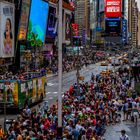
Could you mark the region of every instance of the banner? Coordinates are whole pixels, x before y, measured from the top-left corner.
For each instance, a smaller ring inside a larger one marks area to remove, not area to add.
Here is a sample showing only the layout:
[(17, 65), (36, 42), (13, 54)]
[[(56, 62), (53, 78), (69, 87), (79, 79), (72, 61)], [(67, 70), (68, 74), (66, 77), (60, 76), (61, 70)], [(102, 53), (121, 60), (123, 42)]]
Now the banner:
[(32, 0), (30, 14), (29, 22), (28, 31), (28, 39), (31, 39), (31, 32), (32, 32), (38, 35), (38, 39), (40, 39), (44, 44), (46, 33), (47, 23), (48, 17), (48, 13), (49, 7), (48, 2), (41, 0)]
[(0, 15), (1, 13), (0, 19), (1, 17), (0, 24), (0, 32), (1, 30), (0, 35), (0, 57), (4, 58), (13, 57), (14, 57), (14, 52), (15, 48), (14, 43), (15, 45), (14, 40), (14, 31), (15, 11), (14, 5), (12, 3), (4, 2), (0, 2)]
[(30, 1), (32, 0), (22, 0), (21, 16), (20, 19), (19, 30), (18, 39), (21, 40), (26, 40), (27, 31), (28, 27), (28, 20), (30, 8)]
[(33, 79), (33, 90), (32, 94), (33, 102), (36, 100), (37, 96), (37, 79)]
[(44, 87), (44, 78), (42, 77), (43, 78), (38, 78), (38, 99), (41, 98), (42, 95), (44, 95), (45, 88)]
[(56, 36), (56, 32), (57, 20), (56, 15), (57, 17), (56, 12), (56, 8), (51, 6), (49, 6), (49, 9), (48, 22), (46, 34), (46, 41), (47, 43), (51, 41), (50, 40), (52, 41), (53, 39), (53, 42)]
[(27, 87), (26, 82), (21, 82), (20, 84), (19, 97), (19, 108), (23, 108), (25, 103), (26, 98), (28, 95), (27, 96), (28, 92), (25, 91), (27, 91)]
[(123, 43), (127, 43), (127, 20), (126, 19), (122, 19), (122, 41)]
[(6, 94), (6, 101), (9, 107), (13, 106), (17, 107), (18, 105), (18, 83), (16, 82), (9, 82), (9, 84), (7, 85), (4, 83), (0, 83), (0, 102), (4, 102), (5, 100), (4, 94)]
[(122, 0), (106, 0), (105, 11), (106, 18), (107, 17), (122, 17)]
[(4, 93), (5, 95), (4, 87), (4, 83), (0, 83), (0, 103), (4, 102)]
[(70, 28), (71, 20), (71, 16), (69, 14), (65, 14), (65, 40), (70, 40)]
[(105, 10), (105, 2), (104, 1), (106, 0), (99, 0), (99, 12), (104, 12)]

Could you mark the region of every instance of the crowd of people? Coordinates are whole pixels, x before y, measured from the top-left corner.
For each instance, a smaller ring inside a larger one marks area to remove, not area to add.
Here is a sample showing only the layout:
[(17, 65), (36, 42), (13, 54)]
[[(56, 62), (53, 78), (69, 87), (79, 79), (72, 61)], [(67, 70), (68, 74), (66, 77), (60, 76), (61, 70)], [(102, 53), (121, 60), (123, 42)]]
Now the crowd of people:
[(43, 66), (42, 68), (38, 69), (40, 68), (37, 69), (32, 71), (27, 71), (29, 72), (22, 70), (18, 71), (20, 72), (15, 73), (15, 74), (10, 71), (11, 72), (5, 72), (5, 74), (1, 75), (0, 76), (0, 80), (2, 81), (6, 81), (10, 80), (8, 81), (15, 80), (28, 80), (34, 78), (36, 78), (46, 75), (46, 70)]
[[(78, 56), (76, 55), (64, 55), (63, 58), (62, 62), (63, 64), (63, 72), (68, 72), (73, 70), (76, 69), (77, 63), (80, 63), (81, 68), (83, 66), (85, 66), (96, 63), (97, 62), (101, 61), (105, 59), (105, 55), (100, 56), (96, 55), (96, 51), (95, 51), (91, 48), (90, 47), (87, 51), (87, 48), (85, 52), (84, 48), (82, 51), (81, 49), (81, 54), (83, 54)], [(58, 59), (55, 55), (52, 59), (52, 61), (50, 65), (50, 71), (51, 69), (53, 73), (57, 73), (58, 69), (57, 67), (58, 65), (58, 61), (57, 61)]]
[[(140, 109), (140, 99), (137, 97), (131, 84), (131, 80), (133, 79), (130, 75), (129, 71), (125, 68), (113, 73), (109, 72), (104, 74), (100, 74), (96, 75), (92, 74), (91, 78), (91, 82), (87, 83), (83, 82), (78, 86), (76, 83), (70, 87), (69, 91), (66, 92), (63, 97), (62, 121), (63, 123), (63, 140), (102, 140), (102, 139), (107, 127), (110, 125), (114, 125), (121, 122), (123, 118), (125, 120), (129, 119), (129, 115), (134, 117), (138, 117), (135, 112)], [(10, 140), (14, 139), (19, 140), (56, 140), (57, 134), (57, 126), (58, 122), (57, 113), (57, 103), (49, 108), (43, 111), (40, 107), (35, 109), (31, 109), (27, 107), (24, 109), (15, 121), (10, 127), (5, 135), (3, 133), (3, 140)], [(124, 117), (122, 117), (120, 111), (124, 111)], [(130, 109), (132, 114), (129, 113)]]
[[(63, 66), (63, 72), (69, 72), (76, 69), (77, 65), (78, 62), (80, 65), (80, 67), (85, 66), (89, 66), (87, 65), (94, 64), (96, 62), (98, 62), (104, 60), (105, 58), (104, 56), (100, 57), (102, 56), (97, 56), (96, 57), (95, 52), (92, 52), (94, 51), (89, 49), (87, 52), (82, 52), (85, 54), (79, 57), (75, 56), (69, 56), (65, 55), (63, 58), (62, 62)], [(34, 69), (34, 70), (27, 69), (23, 69), (16, 72), (17, 73), (10, 71), (8, 71), (1, 75), (0, 76), (0, 80), (28, 80), (33, 78), (37, 78), (38, 77), (46, 74), (47, 72), (46, 67), (45, 69), (45, 65), (44, 67)], [(53, 74), (57, 74), (58, 72), (58, 59), (55, 55), (52, 59), (52, 60), (51, 64), (47, 66), (50, 71), (52, 71)]]

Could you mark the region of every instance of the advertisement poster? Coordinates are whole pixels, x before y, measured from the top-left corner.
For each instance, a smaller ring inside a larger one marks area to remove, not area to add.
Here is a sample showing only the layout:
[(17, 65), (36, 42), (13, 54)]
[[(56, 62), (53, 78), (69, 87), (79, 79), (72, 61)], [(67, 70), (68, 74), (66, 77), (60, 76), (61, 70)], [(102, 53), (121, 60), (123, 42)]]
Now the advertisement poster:
[[(56, 13), (56, 8), (55, 8), (51, 6), (49, 6), (49, 9), (48, 22), (46, 34), (46, 38), (53, 39), (55, 38), (56, 34), (56, 26), (57, 22)], [(47, 42), (49, 41), (47, 40), (46, 40)]]
[(33, 88), (32, 97), (34, 101), (37, 97), (36, 93), (37, 95), (37, 79), (33, 79)]
[(106, 0), (105, 11), (106, 18), (107, 17), (122, 17), (122, 0)]
[(28, 27), (28, 20), (30, 8), (30, 4), (31, 0), (22, 0), (21, 16), (20, 19), (19, 30), (18, 39), (21, 40), (26, 40), (27, 31)]
[(1, 44), (0, 49), (0, 57), (4, 58), (13, 57), (14, 57), (14, 52), (15, 48), (14, 43), (14, 20), (15, 22), (14, 14), (15, 16), (14, 9), (15, 11), (14, 5), (10, 4), (12, 3), (4, 2), (0, 2), (0, 12), (1, 12), (0, 29), (1, 33), (0, 31), (1, 39), (0, 37), (1, 41), (0, 39)]
[(120, 18), (106, 18), (105, 21), (105, 31), (108, 35), (112, 35), (113, 34), (117, 36), (119, 36), (121, 32), (121, 22)]
[(99, 0), (99, 12), (104, 12), (105, 8), (105, 0)]
[(28, 39), (30, 39), (30, 33), (32, 32), (38, 35), (38, 39), (40, 39), (44, 44), (46, 34), (46, 30), (48, 17), (48, 11), (49, 7), (48, 2), (46, 2), (42, 0), (32, 0), (30, 14), (29, 20), (28, 33)]
[(13, 82), (8, 85), (5, 85), (5, 89), (4, 89), (6, 93), (6, 100), (10, 107), (11, 106), (17, 106), (18, 104), (18, 83), (17, 82)]
[(4, 102), (4, 83), (0, 83), (0, 103)]
[(122, 21), (122, 41), (123, 43), (127, 43), (127, 21), (128, 20), (124, 19)]
[(65, 14), (65, 38), (66, 40), (70, 40), (70, 28), (71, 20), (71, 16), (69, 14)]
[(26, 92), (28, 92), (28, 96), (29, 102), (27, 103), (31, 104), (32, 100), (31, 102), (32, 99), (33, 87), (32, 79), (31, 81), (30, 79), (27, 83), (27, 87), (28, 91)]
[(28, 96), (26, 92), (26, 86), (27, 88), (26, 83), (27, 82), (21, 82), (20, 85), (19, 98), (19, 108), (23, 108), (24, 106), (25, 101), (26, 97), (27, 96)]
[(41, 98), (42, 95), (44, 95), (44, 90), (45, 92), (44, 85), (44, 77), (40, 78), (38, 80), (38, 98)]

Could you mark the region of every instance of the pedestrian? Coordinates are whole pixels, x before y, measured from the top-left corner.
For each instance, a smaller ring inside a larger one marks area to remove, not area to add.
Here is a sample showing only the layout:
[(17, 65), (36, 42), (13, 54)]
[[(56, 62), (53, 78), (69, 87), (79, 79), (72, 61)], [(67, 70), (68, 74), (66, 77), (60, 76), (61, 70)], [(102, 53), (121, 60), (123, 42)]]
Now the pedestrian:
[(130, 140), (128, 135), (127, 135), (125, 130), (121, 130), (121, 133), (120, 140)]
[(3, 138), (4, 134), (4, 132), (2, 126), (0, 124), (0, 139)]

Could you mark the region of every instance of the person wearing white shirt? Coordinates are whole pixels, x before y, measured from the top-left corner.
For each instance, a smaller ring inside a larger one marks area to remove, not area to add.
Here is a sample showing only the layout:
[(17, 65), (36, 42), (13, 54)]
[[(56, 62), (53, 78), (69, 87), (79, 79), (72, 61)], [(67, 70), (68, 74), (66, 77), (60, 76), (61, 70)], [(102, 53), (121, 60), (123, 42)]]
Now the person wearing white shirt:
[(127, 135), (125, 130), (121, 130), (121, 133), (120, 140), (130, 140), (128, 135)]

